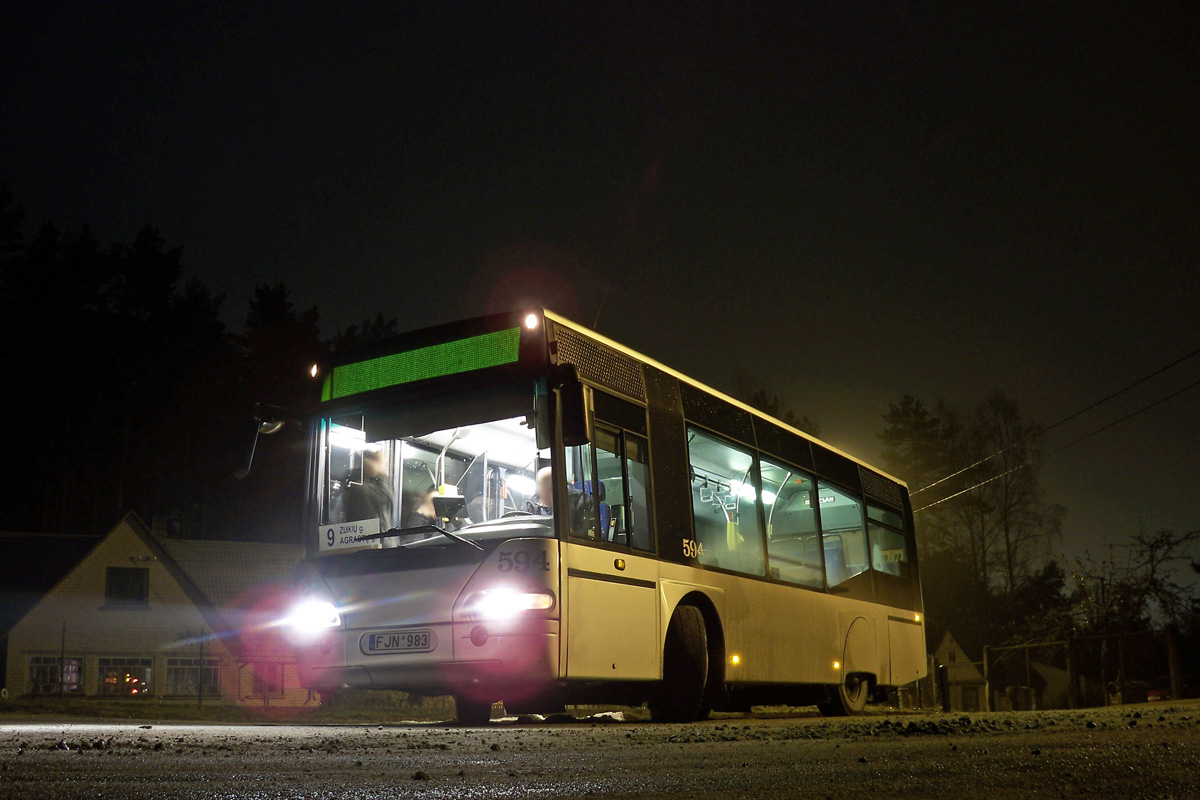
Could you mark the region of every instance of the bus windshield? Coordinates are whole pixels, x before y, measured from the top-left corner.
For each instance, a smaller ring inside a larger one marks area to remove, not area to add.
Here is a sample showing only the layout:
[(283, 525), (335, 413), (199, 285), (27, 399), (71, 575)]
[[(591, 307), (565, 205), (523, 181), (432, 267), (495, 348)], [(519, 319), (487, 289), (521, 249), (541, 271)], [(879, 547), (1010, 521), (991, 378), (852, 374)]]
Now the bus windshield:
[(470, 539), (494, 527), (484, 524), (508, 516), (530, 515), (544, 518), (547, 537), (553, 535), (548, 511), (537, 494), (537, 470), (550, 465), (550, 451), (537, 449), (536, 437), (525, 416), (502, 418), (394, 438), (379, 435), (394, 427), (395, 410), (328, 417), (324, 422), (325, 450), (321, 550), (401, 547), (440, 536), (438, 528)]

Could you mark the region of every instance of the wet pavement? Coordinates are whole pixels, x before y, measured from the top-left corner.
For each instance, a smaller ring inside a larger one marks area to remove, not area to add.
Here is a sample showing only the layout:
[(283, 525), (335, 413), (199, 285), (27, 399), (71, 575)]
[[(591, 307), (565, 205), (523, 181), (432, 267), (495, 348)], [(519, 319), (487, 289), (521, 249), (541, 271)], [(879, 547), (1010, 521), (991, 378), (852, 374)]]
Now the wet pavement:
[(973, 798), (1200, 798), (1200, 703), (1189, 702), (1082, 711), (872, 716), (839, 721), (807, 715), (768, 719), (731, 716), (690, 726), (592, 720), (573, 723), (495, 721), (483, 729), (430, 724), (348, 725), (194, 725), (165, 723), (17, 721), (0, 717), (0, 798), (503, 798), (518, 797)]

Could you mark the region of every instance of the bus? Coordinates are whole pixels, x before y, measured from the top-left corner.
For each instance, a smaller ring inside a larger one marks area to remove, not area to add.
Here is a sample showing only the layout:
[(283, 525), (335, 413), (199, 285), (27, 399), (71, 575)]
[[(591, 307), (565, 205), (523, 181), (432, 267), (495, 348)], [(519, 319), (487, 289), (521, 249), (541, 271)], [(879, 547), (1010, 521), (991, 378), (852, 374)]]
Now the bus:
[(462, 724), (483, 724), (500, 701), (508, 713), (549, 712), (580, 704), (648, 705), (653, 720), (686, 722), (766, 704), (817, 705), (825, 715), (859, 714), (872, 694), (922, 678), (926, 672), (924, 626), (911, 505), (905, 483), (788, 425), (548, 310), (538, 309), (493, 315), (404, 334), (313, 366), (322, 394), (311, 428), (307, 558), (298, 571), (295, 604), (286, 620), (303, 686), (323, 693), (349, 688), (401, 690), (418, 695), (452, 695)]

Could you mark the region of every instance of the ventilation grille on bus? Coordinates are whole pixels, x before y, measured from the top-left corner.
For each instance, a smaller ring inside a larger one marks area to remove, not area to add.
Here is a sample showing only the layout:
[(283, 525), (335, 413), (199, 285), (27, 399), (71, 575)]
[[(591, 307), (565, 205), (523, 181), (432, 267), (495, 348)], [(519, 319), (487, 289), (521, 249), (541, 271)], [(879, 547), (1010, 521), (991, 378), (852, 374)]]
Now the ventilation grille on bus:
[(900, 486), (896, 483), (872, 472), (860, 466), (859, 470), (864, 493), (870, 497), (889, 504), (898, 509), (902, 508), (902, 495)]
[(562, 326), (556, 326), (557, 356), (560, 363), (571, 363), (578, 369), (580, 376), (639, 400), (645, 400), (645, 388), (642, 372), (637, 361)]

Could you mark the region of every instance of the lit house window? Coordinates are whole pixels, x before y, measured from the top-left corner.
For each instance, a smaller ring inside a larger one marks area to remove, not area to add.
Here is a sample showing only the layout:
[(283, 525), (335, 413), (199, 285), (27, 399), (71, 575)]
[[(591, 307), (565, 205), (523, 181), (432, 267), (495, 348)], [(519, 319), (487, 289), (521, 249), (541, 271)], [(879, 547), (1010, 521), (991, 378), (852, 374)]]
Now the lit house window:
[(282, 696), (284, 691), (283, 673), (284, 664), (276, 662), (257, 662), (252, 664), (252, 679), (251, 694), (257, 697)]
[(219, 660), (215, 658), (206, 658), (202, 661), (198, 658), (168, 658), (166, 666), (167, 695), (199, 696), (203, 687), (203, 696), (220, 696)]
[(145, 568), (108, 567), (106, 571), (105, 592), (105, 606), (148, 606), (148, 594), (149, 570)]
[(121, 696), (144, 696), (152, 693), (152, 668), (153, 660), (149, 658), (120, 658), (107, 657), (99, 659), (99, 691), (100, 695)]
[(78, 694), (82, 692), (82, 659), (77, 657), (67, 657), (61, 667), (59, 656), (32, 656), (29, 665), (29, 680), (30, 692), (35, 695)]

